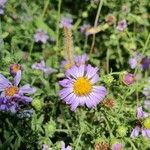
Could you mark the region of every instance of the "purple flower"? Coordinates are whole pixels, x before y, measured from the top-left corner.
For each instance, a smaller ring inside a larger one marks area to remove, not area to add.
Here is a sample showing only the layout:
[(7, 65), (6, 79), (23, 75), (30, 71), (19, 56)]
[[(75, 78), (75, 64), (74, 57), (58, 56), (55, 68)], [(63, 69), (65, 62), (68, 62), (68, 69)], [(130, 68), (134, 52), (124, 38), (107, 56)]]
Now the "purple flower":
[(49, 37), (48, 36), (46, 32), (41, 29), (38, 29), (36, 33), (35, 35), (34, 33), (34, 38), (35, 42), (39, 42), (46, 43)]
[(72, 28), (72, 24), (73, 20), (69, 18), (63, 17), (62, 17), (60, 22), (60, 26), (61, 28), (65, 27), (71, 29)]
[(29, 84), (27, 84), (21, 87), (18, 86), (20, 82), (21, 78), (21, 71), (19, 71), (19, 72), (14, 78), (14, 84), (13, 84), (7, 79), (2, 75), (0, 73), (0, 89), (1, 93), (0, 98), (0, 110), (5, 111), (10, 111), (15, 113), (19, 108), (20, 101), (21, 102), (25, 104), (27, 104), (31, 102), (32, 100), (33, 99), (29, 97), (24, 94), (33, 94), (36, 90), (35, 88), (31, 88)]
[(121, 32), (122, 31), (127, 27), (127, 23), (126, 20), (122, 20), (120, 21), (119, 21), (117, 26), (117, 30)]
[(150, 58), (146, 57), (144, 57), (141, 61), (141, 69), (143, 70), (150, 69)]
[(60, 84), (63, 88), (59, 93), (61, 99), (65, 102), (71, 106), (71, 110), (74, 111), (75, 111), (78, 106), (84, 106), (86, 103), (86, 105), (88, 108), (92, 108), (96, 107), (96, 105), (102, 101), (106, 94), (106, 88), (102, 86), (98, 86), (94, 85), (99, 79), (98, 72), (97, 74), (98, 68), (95, 68), (90, 65), (86, 66), (82, 65), (78, 67), (76, 66), (74, 66), (67, 70), (65, 74), (67, 78), (59, 82)]
[(142, 59), (143, 55), (142, 57), (142, 54), (135, 53), (134, 56), (129, 59), (129, 64), (131, 68), (132, 69), (136, 68), (139, 64), (140, 66), (140, 63)]
[(32, 65), (32, 69), (40, 70), (46, 74), (47, 75), (49, 75), (55, 72), (56, 72), (56, 70), (52, 68), (46, 66), (45, 62), (43, 61), (45, 60), (40, 60), (42, 61), (38, 63), (35, 63)]
[[(86, 54), (82, 54), (84, 55), (79, 55), (74, 58), (75, 65), (79, 67), (79, 66), (84, 65), (86, 65), (86, 63), (89, 59), (88, 55)], [(65, 70), (69, 69), (73, 66), (70, 66), (70, 63), (69, 65), (67, 61), (62, 61), (61, 66), (63, 68), (65, 68)]]
[(150, 138), (150, 118), (148, 117), (148, 113), (144, 112), (142, 108), (143, 107), (138, 107), (137, 110), (137, 118), (138, 120), (135, 127), (132, 131), (130, 137), (132, 138), (136, 138), (139, 134), (141, 131), (142, 135), (143, 136), (149, 138)]
[(135, 75), (130, 73), (125, 73), (123, 76), (123, 80), (122, 80), (125, 85), (130, 85), (134, 83), (135, 79)]
[(11, 64), (9, 68), (10, 73), (13, 77), (17, 75), (17, 72), (18, 74), (20, 70), (21, 72), (22, 68), (20, 64)]
[(61, 150), (72, 150), (72, 147), (71, 146), (67, 146), (65, 149), (65, 144), (62, 140), (61, 143)]
[(75, 60), (75, 64), (78, 66), (85, 65), (86, 63), (89, 59), (89, 58), (87, 54), (82, 54), (84, 55), (80, 55), (76, 56), (74, 60)]
[(7, 1), (8, 0), (0, 0), (0, 15), (4, 14), (4, 8)]
[(83, 33), (87, 36), (90, 34), (87, 32), (86, 33), (87, 29), (88, 29), (92, 26), (89, 24), (82, 24), (84, 25), (80, 26), (80, 32)]
[(124, 148), (123, 144), (119, 143), (114, 143), (112, 146), (112, 150), (123, 150), (123, 146)]
[(132, 69), (133, 69), (137, 67), (141, 68), (141, 70), (144, 70), (149, 69), (150, 65), (150, 58), (146, 57), (148, 56), (145, 57), (141, 54), (136, 54), (138, 53), (134, 54), (134, 56), (129, 59), (129, 64), (131, 68)]

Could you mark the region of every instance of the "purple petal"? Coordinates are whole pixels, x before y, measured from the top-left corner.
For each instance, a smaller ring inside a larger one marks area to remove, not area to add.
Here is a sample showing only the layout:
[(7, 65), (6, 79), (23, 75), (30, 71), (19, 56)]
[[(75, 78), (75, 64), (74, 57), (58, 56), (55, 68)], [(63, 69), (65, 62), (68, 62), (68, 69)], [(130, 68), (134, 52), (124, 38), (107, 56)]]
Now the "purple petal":
[(86, 76), (89, 80), (91, 78), (97, 73), (98, 69), (98, 68), (95, 67), (95, 68), (90, 65), (88, 65), (86, 69), (86, 73), (87, 71)]
[(21, 95), (26, 94), (32, 94), (36, 92), (36, 89), (35, 88), (31, 88), (29, 84), (27, 84), (25, 85), (21, 87), (20, 86), (19, 94), (23, 94)]
[(97, 74), (95, 74), (91, 79), (90, 81), (94, 84), (99, 80), (99, 75)]
[(71, 111), (75, 111), (79, 104), (79, 102), (80, 101), (76, 100), (75, 101), (74, 100), (70, 106), (71, 106)]
[(144, 112), (142, 108), (142, 107), (143, 106), (137, 108), (137, 118), (140, 119), (148, 117), (148, 113)]
[(4, 77), (4, 76), (0, 74), (0, 91), (2, 91), (7, 87), (8, 87), (12, 85), (9, 80)]
[(73, 89), (72, 87), (70, 88), (63, 88), (63, 89), (59, 91), (59, 95), (61, 98), (62, 99), (63, 99), (67, 96), (72, 93)]
[(86, 102), (85, 100), (86, 105), (88, 108), (92, 108), (94, 106), (92, 102), (92, 98), (91, 100), (87, 95), (86, 98)]
[(142, 129), (142, 134), (145, 138), (146, 137), (150, 139), (150, 129)]
[(73, 67), (67, 70), (66, 73), (67, 76), (71, 76), (75, 78), (76, 80), (79, 76), (79, 72), (78, 67), (74, 66)]
[(16, 76), (14, 78), (14, 85), (17, 86), (18, 86), (19, 82), (20, 84), (21, 76), (21, 70), (19, 70), (18, 72), (17, 70)]
[(68, 79), (64, 79), (60, 81), (59, 80), (59, 84), (63, 87), (71, 87), (72, 85), (72, 81)]
[(137, 137), (139, 135), (140, 129), (137, 125), (132, 131), (130, 137), (133, 138)]
[(63, 99), (66, 103), (66, 104), (70, 104), (77, 99), (76, 98), (76, 97), (74, 93), (72, 93)]

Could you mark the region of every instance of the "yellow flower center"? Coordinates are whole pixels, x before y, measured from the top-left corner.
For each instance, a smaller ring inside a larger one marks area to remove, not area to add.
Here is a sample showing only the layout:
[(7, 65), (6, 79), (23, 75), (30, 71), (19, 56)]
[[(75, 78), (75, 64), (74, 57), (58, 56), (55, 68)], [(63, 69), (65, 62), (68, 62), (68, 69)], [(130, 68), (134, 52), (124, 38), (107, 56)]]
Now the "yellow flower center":
[(16, 64), (14, 64), (12, 68), (14, 72), (16, 72), (20, 70), (20, 68), (21, 70), (20, 65)]
[(7, 87), (5, 90), (5, 95), (8, 96), (14, 96), (15, 93), (16, 95), (19, 91), (19, 88), (15, 86), (9, 86), (11, 87)]
[(83, 96), (87, 95), (91, 92), (92, 88), (92, 85), (90, 81), (85, 77), (80, 77), (74, 82), (73, 89), (74, 93), (79, 96)]
[(143, 123), (145, 128), (148, 129), (150, 129), (150, 118), (146, 118)]

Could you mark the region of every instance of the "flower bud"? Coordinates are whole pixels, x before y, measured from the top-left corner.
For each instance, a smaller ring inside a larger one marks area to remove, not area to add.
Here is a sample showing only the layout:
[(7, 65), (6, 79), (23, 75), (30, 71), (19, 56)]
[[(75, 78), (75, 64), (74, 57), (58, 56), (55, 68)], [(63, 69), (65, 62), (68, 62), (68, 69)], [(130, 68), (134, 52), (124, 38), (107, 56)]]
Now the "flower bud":
[(97, 138), (99, 139), (96, 139), (94, 147), (94, 150), (108, 150), (109, 149), (109, 145), (107, 141), (101, 138)]
[(130, 73), (125, 73), (122, 78), (122, 82), (126, 85), (128, 86), (134, 83), (135, 81), (135, 75)]
[(41, 110), (43, 106), (43, 102), (39, 99), (34, 99), (32, 102), (32, 106), (37, 110)]
[(126, 136), (127, 132), (128, 129), (124, 126), (119, 126), (116, 131), (118, 135), (122, 137)]
[(87, 18), (88, 16), (88, 14), (85, 10), (82, 14), (83, 19), (84, 18)]

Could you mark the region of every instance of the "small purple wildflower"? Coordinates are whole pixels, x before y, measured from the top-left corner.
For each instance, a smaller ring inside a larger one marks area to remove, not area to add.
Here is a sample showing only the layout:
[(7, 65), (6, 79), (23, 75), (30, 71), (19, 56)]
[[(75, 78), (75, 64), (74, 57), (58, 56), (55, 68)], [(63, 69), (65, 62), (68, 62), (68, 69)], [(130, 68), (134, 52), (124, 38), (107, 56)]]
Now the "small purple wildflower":
[(49, 75), (55, 72), (56, 72), (56, 70), (52, 68), (46, 66), (45, 62), (46, 61), (42, 60), (38, 63), (37, 62), (32, 65), (32, 69), (39, 70), (40, 70), (46, 74), (47, 75)]
[(116, 21), (116, 17), (114, 15), (110, 14), (108, 14), (105, 18), (106, 23), (109, 25), (111, 25), (115, 23)]
[(46, 43), (49, 37), (48, 36), (46, 32), (41, 29), (38, 29), (36, 33), (35, 35), (34, 33), (34, 38), (35, 42), (39, 42)]
[(117, 30), (121, 32), (121, 31), (125, 31), (123, 30), (127, 27), (127, 23), (126, 20), (122, 20), (120, 21), (119, 21), (117, 26)]
[(150, 58), (146, 57), (148, 56), (142, 56), (144, 55), (140, 54), (135, 53), (134, 56), (129, 59), (129, 64), (132, 70), (133, 69), (137, 67), (141, 68), (141, 70), (145, 70), (150, 68)]
[(131, 69), (132, 69), (136, 68), (137, 64), (137, 60), (135, 58), (131, 58), (130, 57), (129, 62)]
[(11, 64), (9, 68), (9, 71), (10, 73), (13, 77), (17, 75), (17, 73), (20, 73), (18, 72), (22, 70), (22, 68), (20, 64)]
[(88, 108), (92, 108), (96, 107), (96, 105), (102, 101), (106, 94), (106, 88), (102, 86), (98, 86), (94, 85), (99, 79), (98, 73), (98, 68), (95, 68), (90, 65), (85, 66), (83, 65), (82, 65), (78, 67), (76, 66), (74, 66), (67, 70), (65, 74), (66, 75), (66, 79), (64, 79), (58, 83), (64, 88), (59, 92), (59, 94), (61, 99), (65, 102), (71, 106), (71, 110), (74, 111), (75, 111), (78, 106), (82, 106), (86, 105)]
[(60, 26), (61, 28), (65, 27), (71, 29), (72, 28), (72, 24), (73, 20), (70, 18), (62, 17), (60, 22)]
[(75, 64), (78, 66), (85, 65), (86, 63), (89, 59), (89, 58), (87, 54), (82, 54), (84, 55), (80, 55), (76, 56), (74, 60), (75, 60)]
[(84, 25), (80, 26), (80, 32), (83, 33), (87, 36), (90, 34), (87, 32), (86, 33), (87, 29), (88, 29), (92, 26), (89, 24), (82, 24)]
[(119, 143), (114, 143), (112, 146), (112, 150), (123, 150), (123, 146), (124, 148), (123, 144)]
[[(76, 66), (78, 66), (78, 67), (82, 65), (86, 65), (86, 63), (89, 59), (88, 55), (86, 54), (82, 54), (84, 55), (79, 55), (75, 56), (74, 61)], [(70, 66), (70, 63), (69, 65), (67, 61), (62, 61), (61, 66), (63, 68), (65, 68), (65, 70), (69, 69), (73, 66)]]
[(62, 140), (61, 143), (61, 150), (72, 150), (72, 147), (71, 146), (67, 146), (65, 149), (65, 144)]
[(146, 57), (144, 57), (141, 61), (141, 69), (143, 70), (150, 69), (150, 58)]
[(13, 84), (7, 79), (2, 75), (0, 73), (0, 89), (1, 93), (0, 100), (0, 110), (3, 111), (9, 111), (13, 113), (15, 113), (19, 108), (19, 103), (21, 102), (25, 104), (27, 104), (31, 102), (32, 100), (33, 99), (29, 97), (24, 94), (33, 94), (36, 90), (35, 88), (31, 88), (29, 84), (27, 84), (21, 87), (18, 86), (20, 82), (21, 78), (21, 72), (17, 74), (14, 78), (14, 84)]
[(135, 79), (135, 75), (130, 73), (126, 73), (123, 75), (123, 79), (122, 80), (125, 85), (130, 85), (134, 83)]
[(8, 0), (0, 0), (0, 15), (4, 14), (4, 11), (5, 5), (7, 1)]
[(132, 138), (136, 138), (139, 134), (140, 132), (143, 134), (141, 135), (150, 139), (150, 118), (148, 117), (148, 113), (144, 112), (142, 108), (143, 107), (138, 107), (137, 110), (137, 118), (138, 120), (135, 127), (132, 131), (130, 137)]

